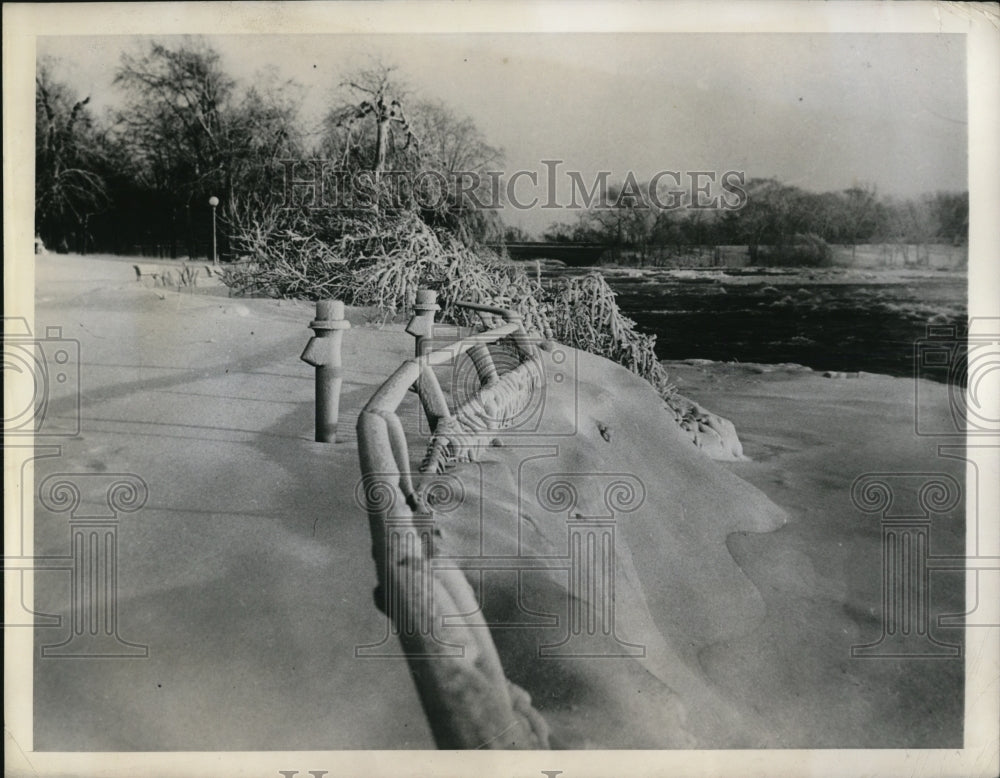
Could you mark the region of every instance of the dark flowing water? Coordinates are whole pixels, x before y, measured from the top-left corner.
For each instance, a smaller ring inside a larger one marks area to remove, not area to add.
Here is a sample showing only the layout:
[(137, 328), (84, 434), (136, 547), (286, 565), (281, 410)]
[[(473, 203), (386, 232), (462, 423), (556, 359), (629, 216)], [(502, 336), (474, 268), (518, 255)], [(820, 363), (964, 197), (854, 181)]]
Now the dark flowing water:
[[(610, 269), (602, 271), (615, 292), (621, 309), (645, 331), (657, 335), (657, 354), (663, 359), (701, 358), (710, 360), (767, 363), (794, 362), (817, 370), (862, 371), (899, 376), (914, 376), (914, 354), (931, 326), (938, 335), (952, 327), (963, 331), (967, 314), (967, 280), (963, 273), (895, 270), (866, 271), (851, 269), (813, 270), (792, 272), (744, 271), (636, 270)], [(946, 380), (941, 370), (927, 372), (927, 378)], [(581, 268), (557, 272), (579, 274)]]

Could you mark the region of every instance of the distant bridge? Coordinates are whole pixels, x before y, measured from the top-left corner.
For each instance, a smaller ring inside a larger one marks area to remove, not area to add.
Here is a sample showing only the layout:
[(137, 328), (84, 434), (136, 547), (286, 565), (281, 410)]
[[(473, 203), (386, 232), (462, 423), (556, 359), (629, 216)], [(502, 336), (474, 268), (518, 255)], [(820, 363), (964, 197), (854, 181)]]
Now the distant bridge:
[(596, 243), (516, 242), (503, 245), (492, 243), (489, 247), (497, 251), (505, 249), (512, 259), (522, 260), (537, 259), (554, 259), (559, 260), (571, 266), (584, 266), (598, 264), (602, 254), (608, 250), (608, 246)]

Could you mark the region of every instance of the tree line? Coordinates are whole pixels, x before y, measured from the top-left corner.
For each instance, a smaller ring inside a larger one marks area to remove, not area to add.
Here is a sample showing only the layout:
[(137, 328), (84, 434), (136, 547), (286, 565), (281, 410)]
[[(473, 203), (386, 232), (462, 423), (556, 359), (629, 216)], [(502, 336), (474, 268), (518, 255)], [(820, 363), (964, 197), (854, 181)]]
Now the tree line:
[[(610, 187), (608, 200), (614, 206), (588, 209), (578, 214), (575, 221), (555, 224), (543, 233), (543, 240), (558, 242), (588, 242), (629, 250), (640, 256), (658, 247), (723, 246), (748, 246), (751, 264), (757, 261), (763, 249), (798, 248), (803, 256), (817, 251), (821, 246), (835, 244), (856, 246), (867, 243), (966, 245), (968, 232), (968, 193), (940, 191), (915, 198), (903, 199), (880, 195), (873, 184), (862, 185), (835, 192), (814, 193), (781, 182), (771, 177), (746, 181), (746, 203), (737, 210), (684, 208), (669, 210), (648, 207), (649, 198), (620, 198), (621, 187)], [(521, 233), (508, 233), (508, 238), (521, 238)]]
[[(58, 62), (41, 60), (36, 71), (36, 233), (48, 247), (58, 250), (127, 252), (136, 246), (156, 246), (167, 256), (203, 256), (211, 237), (210, 197), (218, 197), (220, 253), (224, 256), (238, 250), (238, 236), (277, 218), (278, 210), (288, 211), (283, 183), (289, 161), (333, 160), (344, 170), (378, 174), (383, 170), (483, 171), (503, 165), (503, 151), (488, 143), (471, 118), (458, 115), (440, 101), (411, 95), (392, 67), (377, 63), (352, 73), (332, 89), (330, 105), (318, 130), (307, 127), (303, 117), (304, 89), (293, 80), (280, 79), (273, 68), (257, 75), (252, 84), (242, 85), (224, 70), (219, 53), (201, 38), (170, 46), (151, 41), (141, 53), (122, 54), (112, 87), (120, 91), (121, 106), (98, 118), (90, 108), (90, 96), (75, 95), (60, 75)], [(430, 226), (445, 228), (472, 240), (502, 237), (502, 225), (496, 212), (470, 212), (454, 198), (436, 198), (419, 214)], [(300, 211), (280, 219), (332, 238), (350, 222), (350, 216)]]
[[(285, 183), (289, 161), (331, 160), (340, 170), (368, 175), (369, 211), (389, 206), (385, 172), (435, 172), (446, 178), (468, 170), (482, 175), (503, 168), (503, 150), (489, 143), (470, 117), (460, 116), (442, 102), (411, 94), (394, 69), (378, 62), (347, 74), (332, 93), (329, 107), (315, 131), (303, 121), (304, 88), (269, 69), (243, 85), (225, 71), (219, 53), (200, 37), (169, 46), (153, 41), (138, 53), (122, 54), (112, 86), (121, 93), (120, 107), (98, 118), (91, 109), (89, 95), (76, 95), (60, 77), (57, 62), (41, 60), (36, 75), (36, 232), (50, 249), (125, 253), (154, 245), (164, 256), (204, 256), (211, 239), (210, 197), (218, 197), (219, 244), (222, 257), (238, 255), (242, 236), (280, 233), (337, 242), (347, 231), (372, 228), (371, 212), (359, 222), (356, 214), (289, 208)], [(814, 193), (767, 178), (745, 181), (746, 203), (739, 210), (663, 209), (648, 207), (649, 199), (622, 196), (622, 186), (609, 188), (611, 207), (592, 207), (578, 213), (575, 221), (553, 225), (541, 237), (549, 241), (598, 243), (643, 257), (658, 247), (746, 245), (754, 262), (764, 247), (882, 242), (963, 244), (968, 232), (968, 193), (938, 192), (909, 200), (883, 196), (870, 184), (835, 192)], [(532, 237), (514, 227), (506, 229), (497, 210), (467, 207), (469, 191), (427, 199), (408, 191), (402, 204), (431, 227), (446, 230), (468, 243), (523, 240)], [(394, 190), (392, 207), (399, 207), (399, 192)]]

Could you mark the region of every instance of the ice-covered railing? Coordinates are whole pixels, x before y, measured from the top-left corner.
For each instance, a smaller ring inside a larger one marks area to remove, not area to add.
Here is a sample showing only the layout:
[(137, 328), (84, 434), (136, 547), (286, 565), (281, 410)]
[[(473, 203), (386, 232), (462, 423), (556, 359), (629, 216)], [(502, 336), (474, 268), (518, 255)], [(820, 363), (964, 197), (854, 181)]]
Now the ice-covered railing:
[[(433, 567), (434, 536), (427, 490), (442, 486), (432, 476), (459, 462), (473, 459), (492, 439), (492, 433), (508, 425), (529, 403), (541, 375), (539, 350), (525, 331), (520, 316), (513, 311), (472, 303), (458, 303), (458, 307), (476, 312), (486, 329), (435, 350), (426, 350), (432, 344), (433, 314), (437, 307), (433, 293), (422, 289), (408, 331), (417, 337), (417, 356), (407, 360), (379, 387), (360, 414), (357, 426), (364, 501), (368, 514), (378, 581), (376, 599), (400, 641), (436, 742), (440, 748), (548, 748), (548, 727), (524, 690), (508, 681), (473, 590), (461, 570)], [(411, 474), (409, 449), (397, 408), (414, 385), (431, 429), (431, 440), (416, 477)], [(433, 368), (458, 362), (464, 354), (473, 362), (480, 387), (468, 399), (451, 409)], [(515, 367), (500, 374), (489, 345), (508, 340), (517, 356)], [(434, 633), (448, 615), (446, 640)]]
[[(519, 316), (513, 311), (461, 301), (457, 307), (477, 311), (487, 331), (475, 337), (467, 350), (480, 382), (480, 389), (450, 413), (427, 417), (433, 432), (420, 472), (442, 472), (455, 464), (476, 459), (481, 450), (489, 445), (493, 439), (490, 433), (508, 426), (528, 406), (540, 380), (538, 346), (531, 342), (524, 330)], [(505, 327), (515, 326), (508, 335), (520, 363), (500, 377), (488, 345), (508, 336)], [(429, 384), (436, 380), (432, 372), (426, 380)], [(495, 327), (497, 318), (504, 323)]]

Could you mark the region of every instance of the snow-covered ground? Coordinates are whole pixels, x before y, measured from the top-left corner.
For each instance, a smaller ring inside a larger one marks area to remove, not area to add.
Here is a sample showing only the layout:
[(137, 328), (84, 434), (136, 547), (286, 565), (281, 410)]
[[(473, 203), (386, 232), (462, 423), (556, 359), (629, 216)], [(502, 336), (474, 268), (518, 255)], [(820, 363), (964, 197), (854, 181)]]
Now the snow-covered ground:
[[(55, 325), (79, 344), (79, 435), (58, 439), (60, 455), (35, 460), (35, 485), (54, 473), (133, 474), (149, 486), (144, 508), (121, 516), (117, 537), (119, 635), (148, 649), (148, 658), (122, 659), (35, 658), (33, 747), (40, 751), (103, 751), (430, 748), (434, 746), (404, 661), (355, 658), (355, 646), (381, 641), (387, 625), (373, 603), (374, 572), (366, 514), (354, 498), (359, 469), (353, 421), (372, 391), (414, 348), (399, 326), (377, 329), (357, 310), (345, 339), (341, 443), (313, 443), (313, 371), (299, 360), (314, 310), (309, 303), (247, 299), (147, 286), (121, 261), (48, 255), (36, 258), (36, 333)], [(556, 469), (636, 472), (646, 487), (645, 507), (631, 516), (619, 552), (633, 592), (620, 607), (631, 642), (650, 646), (643, 658), (532, 665), (524, 659), (535, 633), (506, 629), (496, 633), (508, 675), (528, 690), (565, 745), (669, 746), (687, 740), (657, 728), (651, 712), (679, 704), (698, 747), (959, 747), (962, 741), (963, 659), (930, 661), (851, 657), (851, 645), (877, 642), (882, 628), (882, 539), (879, 516), (860, 512), (850, 498), (853, 479), (867, 472), (947, 473), (961, 481), (964, 463), (936, 456), (936, 440), (914, 435), (914, 381), (875, 375), (842, 381), (795, 369), (763, 371), (727, 364), (674, 364), (669, 369), (681, 392), (735, 422), (749, 460), (724, 464), (709, 460), (669, 425), (655, 395), (623, 370), (582, 354), (574, 394), (552, 394), (554, 413), (577, 397), (582, 432), (566, 441)], [(71, 614), (69, 573), (37, 571), (35, 610), (62, 617), (62, 625), (36, 628), (36, 647), (65, 641)], [(68, 516), (35, 504), (35, 554), (67, 555), (70, 541)], [(475, 485), (501, 518), (516, 451), (505, 446), (486, 463), (500, 475)], [(932, 521), (934, 553), (962, 553), (962, 503)], [(943, 572), (934, 577), (932, 613), (964, 611), (962, 576)], [(948, 424), (948, 387), (921, 381), (921, 410), (933, 424)], [(78, 412), (74, 383), (53, 387), (48, 413), (64, 422)], [(961, 644), (961, 630), (933, 628), (939, 641)]]

